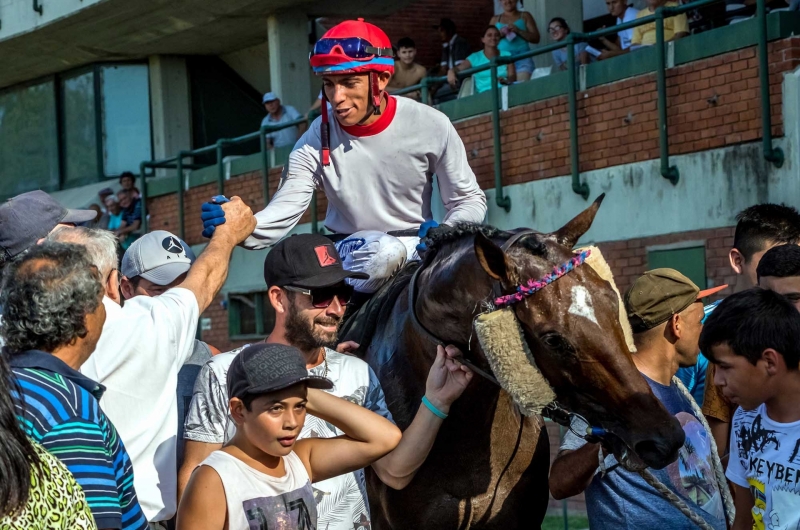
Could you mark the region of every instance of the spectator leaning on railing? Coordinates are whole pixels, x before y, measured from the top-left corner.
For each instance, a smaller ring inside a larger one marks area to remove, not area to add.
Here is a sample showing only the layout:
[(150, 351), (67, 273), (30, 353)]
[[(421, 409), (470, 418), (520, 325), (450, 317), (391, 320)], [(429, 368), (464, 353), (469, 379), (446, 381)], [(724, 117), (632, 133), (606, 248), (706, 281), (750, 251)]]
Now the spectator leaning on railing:
[[(438, 31), (442, 44), (442, 55), (438, 75), (447, 75), (449, 70), (460, 65), (470, 54), (471, 47), (467, 39), (457, 34), (455, 22), (448, 18), (442, 18), (438, 26), (433, 27)], [(453, 99), (457, 96), (457, 89), (447, 83), (436, 89), (435, 98), (437, 102), (441, 102)]]
[[(618, 32), (616, 43), (605, 37), (601, 37), (601, 40), (607, 49), (602, 51), (598, 57), (598, 60), (602, 60), (627, 53), (630, 51), (631, 42), (633, 37), (633, 28), (624, 30)], [(616, 24), (618, 25), (632, 21), (636, 19), (639, 11), (627, 5), (627, 0), (606, 0), (606, 5), (610, 14), (616, 18)]]
[[(454, 89), (457, 84), (457, 72), (474, 67), (479, 67), (488, 64), (492, 58), (500, 56), (505, 57), (512, 56), (508, 51), (501, 51), (497, 48), (501, 38), (500, 31), (494, 26), (488, 26), (485, 30), (482, 40), (484, 46), (483, 50), (470, 55), (458, 65), (448, 71), (448, 82)], [(487, 70), (473, 74), (474, 89), (477, 94), (491, 89), (491, 70)], [(497, 67), (497, 76), (499, 84), (513, 84), (516, 79), (516, 73), (514, 63)]]
[(135, 193), (133, 191), (124, 189), (119, 191), (117, 195), (120, 207), (122, 208), (122, 221), (119, 227), (115, 232), (119, 239), (123, 249), (127, 249), (136, 238), (142, 221), (142, 213), (141, 200), (138, 196), (134, 198)]
[(133, 199), (139, 199), (139, 190), (135, 186), (136, 182), (136, 178), (134, 174), (129, 171), (125, 171), (120, 175), (119, 182), (122, 189), (130, 192)]
[[(398, 41), (396, 55), (394, 73), (386, 88), (390, 92), (418, 84), (426, 75), (426, 68), (415, 62), (417, 50), (414, 41), (408, 37), (404, 37)], [(420, 91), (419, 90), (402, 95), (418, 101), (420, 100)]]
[[(279, 126), (296, 120), (302, 116), (295, 108), (289, 105), (283, 105), (275, 93), (271, 92), (266, 92), (261, 100), (265, 107), (267, 114), (262, 121), (261, 126)], [(307, 125), (304, 123), (297, 126), (288, 127), (283, 129), (265, 134), (269, 147), (274, 148), (293, 146), (299, 137), (305, 132)]]
[[(688, 35), (689, 31), (688, 20), (686, 14), (681, 14), (664, 19), (664, 40), (667, 42), (679, 39)], [(641, 46), (650, 46), (656, 44), (656, 25), (654, 21), (650, 23), (635, 27), (633, 31), (633, 36), (631, 42), (631, 50)], [(673, 1), (659, 0), (647, 0), (648, 7), (641, 10), (637, 15), (637, 19), (653, 15), (658, 7), (679, 7), (678, 3)]]
[[(571, 30), (564, 18), (556, 17), (549, 22), (548, 31), (552, 39), (556, 42), (560, 42), (566, 39)], [(566, 47), (552, 51), (552, 56), (557, 70), (566, 70), (568, 62), (568, 51)], [(579, 42), (574, 45), (575, 58), (579, 64), (587, 64), (591, 61), (591, 57), (586, 50), (587, 46), (586, 42)]]

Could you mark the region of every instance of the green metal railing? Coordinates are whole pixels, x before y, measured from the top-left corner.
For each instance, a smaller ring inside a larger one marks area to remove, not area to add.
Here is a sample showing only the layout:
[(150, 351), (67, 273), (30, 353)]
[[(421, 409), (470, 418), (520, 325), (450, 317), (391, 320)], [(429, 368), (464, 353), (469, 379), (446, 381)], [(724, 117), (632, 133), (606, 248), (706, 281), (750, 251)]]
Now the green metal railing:
[[(677, 184), (680, 177), (677, 167), (670, 164), (667, 107), (666, 72), (667, 64), (664, 37), (664, 19), (723, 1), (724, 0), (699, 0), (682, 6), (658, 8), (654, 14), (608, 28), (589, 33), (570, 33), (566, 41), (551, 44), (510, 57), (493, 57), (488, 64), (456, 72), (460, 80), (490, 69), (491, 81), (491, 106), (495, 193), (496, 204), (508, 212), (511, 207), (511, 198), (505, 194), (502, 175), (501, 116), (500, 88), (498, 84), (498, 68), (525, 58), (531, 58), (567, 47), (568, 85), (567, 89), (570, 132), (570, 165), (573, 191), (586, 199), (590, 198), (589, 184), (581, 181), (580, 166), (578, 113), (577, 105), (578, 73), (574, 51), (576, 44), (615, 34), (621, 31), (652, 23), (656, 25), (656, 72), (660, 161), (660, 174), (673, 184)], [(216, 153), (218, 193), (224, 194), (224, 173), (223, 160), (224, 148), (258, 139), (262, 160), (262, 185), (265, 204), (269, 201), (269, 154), (265, 134), (304, 123), (305, 117), (276, 127), (262, 126), (259, 131), (235, 138), (218, 140), (216, 144), (189, 151), (182, 151), (175, 157), (141, 163), (143, 228), (147, 232), (147, 170), (170, 168), (178, 170), (179, 233), (184, 239), (183, 198), (183, 170), (204, 167), (182, 162), (186, 158), (212, 152)], [(762, 123), (763, 157), (777, 167), (782, 167), (784, 159), (783, 150), (773, 146), (769, 84), (767, 20), (766, 0), (757, 0), (758, 36), (758, 60)], [(431, 88), (447, 81), (447, 76), (430, 76), (422, 79), (420, 83), (392, 92), (397, 96), (420, 90), (422, 102), (429, 102)], [(311, 215), (313, 232), (318, 231), (316, 192), (313, 197)]]

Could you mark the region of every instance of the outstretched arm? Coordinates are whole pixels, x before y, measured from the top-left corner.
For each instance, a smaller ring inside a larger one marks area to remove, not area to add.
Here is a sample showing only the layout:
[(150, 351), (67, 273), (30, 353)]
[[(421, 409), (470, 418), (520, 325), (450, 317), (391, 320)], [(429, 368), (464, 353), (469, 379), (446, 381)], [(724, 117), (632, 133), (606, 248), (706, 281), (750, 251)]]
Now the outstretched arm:
[(549, 482), (551, 495), (558, 500), (580, 494), (588, 487), (598, 467), (598, 444), (587, 444), (575, 450), (561, 450), (551, 467)]
[[(371, 465), (383, 483), (395, 489), (402, 489), (408, 485), (424, 462), (431, 450), (444, 419), (439, 417), (422, 403), (413, 421), (403, 433), (400, 443), (392, 452)], [(435, 408), (448, 415), (452, 403), (461, 396), (472, 378), (472, 372), (465, 366), (455, 361), (461, 352), (454, 346), (438, 346), (436, 358), (431, 368), (427, 379), (425, 396)]]
[[(243, 243), (244, 247), (250, 249), (260, 249), (272, 246), (285, 236), (301, 219), (310, 204), (317, 182), (317, 176), (321, 169), (319, 160), (320, 144), (318, 127), (306, 131), (298, 141), (298, 145), (289, 156), (279, 188), (266, 207), (255, 215), (256, 227)], [(206, 203), (203, 207), (204, 236), (207, 237), (226, 222), (220, 211)]]
[(435, 163), (434, 172), (436, 174), (441, 197), (447, 212), (442, 222), (451, 225), (458, 222), (464, 222), (483, 223), (487, 211), (485, 194), (478, 185), (475, 175), (469, 165), (464, 144), (452, 124), (443, 116), (442, 127), (446, 129), (445, 143), (441, 154)]
[(305, 464), (313, 483), (365, 467), (394, 449), (399, 443), (401, 436), (400, 430), (388, 420), (360, 406), (316, 389), (308, 389), (306, 409), (308, 413), (334, 425), (343, 431), (346, 435), (331, 439), (309, 438), (298, 441), (295, 446), (295, 452)]

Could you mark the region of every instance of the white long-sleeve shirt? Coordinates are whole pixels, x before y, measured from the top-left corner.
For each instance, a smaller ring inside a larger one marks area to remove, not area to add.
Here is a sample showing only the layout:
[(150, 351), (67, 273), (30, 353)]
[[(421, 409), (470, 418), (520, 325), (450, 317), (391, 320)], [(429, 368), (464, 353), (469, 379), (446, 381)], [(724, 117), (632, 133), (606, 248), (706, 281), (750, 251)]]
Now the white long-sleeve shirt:
[(244, 244), (247, 248), (258, 249), (274, 245), (298, 223), (310, 203), (315, 187), (323, 188), (328, 201), (325, 227), (336, 233), (350, 234), (362, 230), (394, 231), (412, 229), (431, 219), (432, 176), (436, 174), (441, 197), (447, 212), (442, 222), (483, 222), (486, 212), (486, 200), (468, 163), (463, 143), (447, 117), (435, 109), (408, 99), (389, 96), (385, 112), (370, 126), (344, 127), (330, 114), (330, 165), (324, 168), (321, 163), (320, 117), (316, 120), (297, 143), (289, 158), (279, 189), (265, 209), (256, 214), (257, 228)]

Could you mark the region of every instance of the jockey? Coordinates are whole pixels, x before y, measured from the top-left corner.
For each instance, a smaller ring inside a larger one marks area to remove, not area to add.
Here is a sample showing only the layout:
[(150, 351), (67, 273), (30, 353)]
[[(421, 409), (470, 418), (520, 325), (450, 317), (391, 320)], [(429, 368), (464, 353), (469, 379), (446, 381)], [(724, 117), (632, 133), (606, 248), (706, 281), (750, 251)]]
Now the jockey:
[[(439, 111), (410, 99), (388, 95), (385, 90), (394, 71), (392, 46), (386, 34), (376, 26), (360, 20), (340, 23), (326, 32), (316, 44), (309, 60), (314, 73), (323, 79), (322, 114), (297, 142), (284, 169), (280, 187), (265, 209), (256, 214), (257, 225), (252, 235), (243, 243), (246, 248), (259, 249), (274, 245), (297, 224), (308, 207), (315, 188), (322, 187), (328, 200), (325, 228), (341, 236), (336, 246), (346, 269), (369, 273), (370, 280), (352, 280), (356, 290), (365, 293), (374, 292), (410, 259), (414, 259), (419, 237), (405, 233), (399, 238), (390, 232), (409, 231), (431, 221), (432, 176), (436, 174), (441, 197), (447, 211), (443, 223), (483, 222), (486, 212), (485, 196), (468, 164), (464, 145), (448, 118)], [(221, 209), (207, 203), (204, 207), (204, 234), (208, 235), (225, 219)]]

